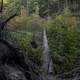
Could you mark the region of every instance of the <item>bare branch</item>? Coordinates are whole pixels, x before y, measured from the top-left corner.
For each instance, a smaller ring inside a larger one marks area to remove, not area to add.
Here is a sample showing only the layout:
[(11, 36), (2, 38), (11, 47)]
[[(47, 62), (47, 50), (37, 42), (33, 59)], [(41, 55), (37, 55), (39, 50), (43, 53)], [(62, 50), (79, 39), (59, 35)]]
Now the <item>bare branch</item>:
[(4, 21), (0, 23), (0, 27), (2, 31), (3, 30), (5, 25), (12, 19), (16, 16), (18, 15), (15, 14), (9, 17), (9, 18)]

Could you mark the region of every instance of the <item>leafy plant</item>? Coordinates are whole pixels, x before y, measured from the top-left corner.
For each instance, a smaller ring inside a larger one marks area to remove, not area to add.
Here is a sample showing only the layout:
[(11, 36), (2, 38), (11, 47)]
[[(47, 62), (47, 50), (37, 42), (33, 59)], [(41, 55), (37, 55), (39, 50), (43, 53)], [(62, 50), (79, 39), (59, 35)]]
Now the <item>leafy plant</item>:
[[(58, 70), (61, 70), (63, 64), (63, 70), (66, 71), (70, 70), (75, 67), (77, 62), (75, 58), (76, 57), (79, 55), (80, 55), (79, 52), (80, 54), (80, 48), (79, 44), (80, 46), (79, 42), (80, 38), (80, 33), (75, 31), (69, 31), (64, 28), (60, 27), (59, 28), (57, 27), (56, 29), (56, 25), (53, 24), (53, 26), (49, 26), (48, 29), (48, 36), (49, 44), (51, 51), (51, 55), (53, 60), (53, 64), (54, 63), (57, 67), (55, 67), (55, 68), (59, 67), (58, 68)], [(57, 69), (55, 69), (56, 71)]]

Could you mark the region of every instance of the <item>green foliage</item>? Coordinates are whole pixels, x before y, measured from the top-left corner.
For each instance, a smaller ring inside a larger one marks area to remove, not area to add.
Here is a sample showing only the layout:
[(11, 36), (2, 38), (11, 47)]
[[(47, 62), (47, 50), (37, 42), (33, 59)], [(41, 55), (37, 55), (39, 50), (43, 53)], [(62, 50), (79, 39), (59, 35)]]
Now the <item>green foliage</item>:
[(9, 23), (10, 27), (8, 27), (16, 30), (24, 31), (27, 32), (25, 31), (33, 33), (34, 32), (41, 32), (43, 28), (43, 20), (41, 18), (33, 16), (29, 17), (18, 17), (14, 19)]
[(80, 46), (79, 42), (80, 38), (80, 33), (75, 31), (74, 32), (63, 29), (65, 28), (59, 27), (57, 28), (55, 27), (56, 25), (53, 26), (48, 28), (48, 35), (49, 45), (51, 50), (51, 54), (53, 61), (53, 62), (57, 67), (54, 68), (57, 68), (58, 67), (59, 68), (54, 70), (59, 70), (56, 72), (60, 72), (58, 71), (62, 70), (66, 71), (70, 70), (75, 67), (77, 62), (75, 58), (76, 57), (79, 55), (80, 55)]
[[(19, 14), (20, 14), (20, 10), (21, 6), (20, 8), (21, 4), (21, 0), (13, 0), (7, 3), (9, 4), (6, 5), (5, 14), (6, 16), (10, 16), (16, 13)], [(17, 5), (16, 6), (16, 4), (17, 4)]]
[(32, 37), (32, 35), (28, 35), (27, 32), (25, 35), (23, 34), (18, 33), (18, 34), (14, 32), (10, 32), (12, 33), (7, 33), (6, 39), (9, 41), (13, 42), (13, 43), (18, 45), (26, 54), (29, 58), (30, 59), (35, 63), (40, 66), (42, 65), (42, 49), (40, 44), (38, 44), (38, 47), (36, 49), (32, 47), (31, 43)]
[[(6, 31), (5, 29), (4, 33), (3, 37), (4, 36), (6, 40), (13, 42), (13, 43), (18, 45), (26, 54), (29, 58), (33, 60), (37, 65), (41, 66), (42, 64), (42, 46), (41, 48), (42, 44), (41, 46), (42, 42), (42, 35), (43, 23), (42, 25), (43, 21), (43, 20), (37, 17), (28, 17), (26, 18), (22, 17), (24, 18), (20, 17), (21, 18), (17, 17), (17, 21), (16, 18), (10, 21), (8, 28), (12, 30), (13, 31)], [(31, 44), (31, 42), (33, 39), (37, 42), (38, 46), (36, 49), (33, 48)]]
[(30, 34), (26, 32), (27, 33), (19, 31), (20, 32), (17, 32), (8, 30), (4, 30), (2, 33), (2, 38), (7, 40), (8, 41), (12, 42), (13, 43), (18, 46), (25, 51), (27, 50), (27, 47), (30, 42), (32, 38), (32, 34)]
[[(40, 66), (41, 66), (43, 61), (42, 58), (42, 33), (43, 27), (47, 27), (47, 31), (49, 43), (50, 48), (51, 52), (50, 52), (52, 59), (52, 60), (54, 64), (55, 71), (56, 73), (62, 71), (68, 71), (74, 68), (74, 67), (78, 65), (76, 64), (80, 65), (80, 62), (75, 58), (79, 56), (80, 56), (80, 32), (76, 32), (75, 30), (76, 24), (76, 18), (73, 16), (71, 16), (74, 11), (78, 10), (80, 1), (79, 3), (79, 1), (76, 2), (77, 6), (78, 4), (77, 8), (75, 8), (75, 10), (69, 7), (74, 5), (74, 1), (77, 1), (75, 0), (70, 0), (71, 4), (67, 5), (65, 3), (66, 0), (7, 0), (7, 3), (4, 3), (4, 10), (3, 14), (0, 15), (0, 20), (4, 19), (16, 13), (20, 15), (16, 17), (9, 22), (7, 27), (10, 29), (15, 30), (10, 32), (9, 31), (5, 31), (5, 34), (3, 31), (3, 38), (4, 38), (9, 41), (13, 42), (13, 43), (18, 45), (21, 49), (27, 53), (26, 55), (34, 62)], [(29, 13), (31, 14), (35, 13), (36, 14), (29, 16), (31, 17), (24, 16), (20, 16), (21, 8), (22, 5), (25, 6), (25, 9), (29, 9)], [(38, 47), (37, 48), (33, 48), (31, 44), (32, 39), (34, 34), (34, 38), (38, 45)], [(45, 20), (39, 17), (39, 14), (42, 17), (48, 18), (46, 17), (51, 17), (50, 20)], [(51, 16), (55, 17), (54, 18), (53, 20)], [(66, 5), (66, 8), (64, 8), (64, 5)], [(16, 31), (18, 32), (13, 32)], [(54, 16), (55, 15), (57, 16)]]
[(30, 43), (27, 49), (28, 53), (29, 60), (30, 59), (35, 63), (40, 66), (41, 66), (43, 62), (42, 57), (42, 49), (40, 45), (39, 44), (37, 48), (33, 48), (31, 44)]
[(70, 16), (72, 14), (69, 8), (70, 7), (66, 7), (63, 11), (63, 15), (66, 16)]

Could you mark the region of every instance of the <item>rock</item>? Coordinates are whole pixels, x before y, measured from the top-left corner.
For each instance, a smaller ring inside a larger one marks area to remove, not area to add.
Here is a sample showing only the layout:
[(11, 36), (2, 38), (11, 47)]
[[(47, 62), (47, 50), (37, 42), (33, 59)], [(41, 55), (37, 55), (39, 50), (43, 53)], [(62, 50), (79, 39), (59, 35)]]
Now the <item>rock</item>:
[(8, 75), (8, 79), (13, 80), (27, 80), (21, 71), (16, 71), (14, 72), (13, 72)]
[(23, 72), (22, 72), (18, 69), (16, 67), (8, 66), (10, 65), (5, 65), (4, 68), (5, 68), (5, 72), (7, 77), (7, 80), (27, 80)]
[(25, 54), (20, 51), (18, 50), (20, 49), (16, 48), (10, 44), (6, 41), (4, 40), (0, 40), (0, 80), (43, 80), (40, 75), (41, 73), (37, 70), (40, 68), (37, 68), (38, 66), (28, 59), (25, 58), (27, 57), (23, 55)]

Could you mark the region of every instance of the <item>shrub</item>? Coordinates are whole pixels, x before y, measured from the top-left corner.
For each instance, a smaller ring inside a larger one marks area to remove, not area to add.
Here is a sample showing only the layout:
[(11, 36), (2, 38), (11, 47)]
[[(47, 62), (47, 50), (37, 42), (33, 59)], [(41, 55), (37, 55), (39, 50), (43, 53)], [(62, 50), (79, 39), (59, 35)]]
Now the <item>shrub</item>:
[(39, 66), (41, 66), (43, 62), (42, 57), (42, 49), (40, 45), (39, 44), (37, 48), (33, 48), (31, 44), (29, 44), (29, 46), (27, 48), (28, 54), (27, 54), (29, 58), (30, 59)]
[[(51, 28), (49, 25), (48, 30), (48, 36), (49, 44), (51, 51), (51, 55), (53, 60), (53, 64), (54, 62), (55, 66), (58, 66), (54, 68), (59, 68), (54, 70), (60, 70), (56, 72), (59, 72), (63, 66), (64, 71), (66, 71), (70, 70), (75, 67), (77, 62), (75, 58), (76, 57), (79, 55), (80, 55), (80, 46), (79, 42), (80, 38), (80, 33), (75, 31), (69, 31), (64, 28), (61, 27), (57, 28), (53, 26), (55, 25), (51, 26)], [(79, 63), (78, 65), (80, 65)]]

